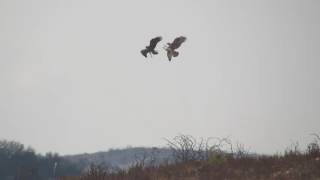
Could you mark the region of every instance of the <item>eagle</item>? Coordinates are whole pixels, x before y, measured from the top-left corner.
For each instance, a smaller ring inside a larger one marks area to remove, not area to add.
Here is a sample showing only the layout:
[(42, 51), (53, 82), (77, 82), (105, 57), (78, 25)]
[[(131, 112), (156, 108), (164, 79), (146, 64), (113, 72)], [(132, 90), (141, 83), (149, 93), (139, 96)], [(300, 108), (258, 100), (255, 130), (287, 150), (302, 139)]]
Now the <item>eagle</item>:
[(171, 43), (167, 43), (168, 46), (164, 48), (167, 52), (167, 56), (169, 61), (171, 61), (172, 57), (177, 57), (179, 54), (180, 53), (174, 50), (178, 49), (181, 45), (181, 44), (185, 42), (187, 38), (183, 36), (182, 36), (175, 38), (173, 42)]
[(157, 37), (156, 37), (150, 40), (150, 42), (149, 46), (146, 46), (146, 48), (140, 51), (143, 56), (146, 57), (147, 57), (148, 52), (152, 57), (152, 53), (153, 54), (155, 55), (159, 53), (155, 50), (155, 48), (157, 45), (162, 39), (162, 38), (163, 37), (159, 36)]

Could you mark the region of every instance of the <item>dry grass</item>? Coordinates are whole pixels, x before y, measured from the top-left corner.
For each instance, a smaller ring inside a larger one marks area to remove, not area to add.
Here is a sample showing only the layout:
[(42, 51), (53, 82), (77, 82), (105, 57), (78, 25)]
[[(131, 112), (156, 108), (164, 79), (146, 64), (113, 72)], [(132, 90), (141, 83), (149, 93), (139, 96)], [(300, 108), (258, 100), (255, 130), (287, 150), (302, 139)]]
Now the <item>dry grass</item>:
[(320, 163), (319, 159), (304, 159), (298, 158), (294, 161), (290, 161), (280, 158), (262, 158), (260, 159), (230, 160), (227, 161), (223, 164), (217, 165), (204, 162), (191, 162), (165, 166), (155, 167), (149, 167), (145, 168), (137, 166), (131, 168), (127, 171), (123, 171), (115, 173), (105, 174), (96, 174), (84, 175), (81, 177), (65, 178), (61, 178), (61, 180), (176, 180), (180, 179), (187, 180), (187, 179), (192, 180), (227, 179), (244, 179), (248, 180), (269, 179), (285, 179), (289, 180), (298, 179), (320, 179)]
[(239, 180), (266, 180), (270, 179), (289, 180), (320, 180), (320, 156), (319, 145), (311, 143), (306, 151), (301, 152), (296, 149), (287, 150), (284, 155), (266, 156), (246, 156), (224, 155), (223, 158), (211, 160), (191, 161), (182, 162), (154, 167), (145, 167), (138, 164), (125, 171), (123, 170), (115, 172), (112, 172), (107, 169), (100, 168), (99, 166), (92, 166), (90, 170), (87, 173), (80, 177), (61, 177), (60, 180), (212, 180), (232, 179)]

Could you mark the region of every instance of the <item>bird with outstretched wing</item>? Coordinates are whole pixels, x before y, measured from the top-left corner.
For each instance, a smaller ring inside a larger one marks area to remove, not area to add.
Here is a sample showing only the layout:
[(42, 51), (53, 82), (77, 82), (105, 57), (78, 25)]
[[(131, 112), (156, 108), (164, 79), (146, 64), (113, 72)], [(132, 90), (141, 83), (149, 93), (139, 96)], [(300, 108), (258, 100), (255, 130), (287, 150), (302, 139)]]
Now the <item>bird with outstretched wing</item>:
[(140, 51), (143, 56), (146, 57), (147, 57), (147, 56), (149, 53), (152, 57), (152, 53), (154, 55), (158, 54), (158, 53), (155, 49), (157, 45), (162, 39), (162, 38), (163, 37), (159, 36), (157, 37), (156, 37), (150, 40), (150, 42), (149, 46), (146, 46), (146, 48)]
[(168, 46), (164, 49), (167, 51), (167, 56), (169, 61), (171, 61), (172, 57), (177, 57), (179, 54), (180, 53), (175, 50), (178, 49), (181, 45), (181, 44), (185, 42), (187, 38), (183, 36), (182, 36), (175, 38), (173, 42), (171, 43), (167, 43)]

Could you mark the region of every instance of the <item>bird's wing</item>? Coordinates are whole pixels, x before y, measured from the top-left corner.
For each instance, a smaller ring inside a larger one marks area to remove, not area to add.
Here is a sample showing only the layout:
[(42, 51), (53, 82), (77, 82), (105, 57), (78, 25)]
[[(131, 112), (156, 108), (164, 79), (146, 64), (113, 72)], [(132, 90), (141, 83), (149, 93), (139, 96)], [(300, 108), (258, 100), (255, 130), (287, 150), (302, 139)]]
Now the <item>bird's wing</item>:
[(155, 48), (158, 43), (159, 42), (163, 39), (161, 38), (163, 37), (159, 36), (157, 37), (156, 37), (150, 40), (150, 44), (149, 47), (151, 50), (155, 49)]
[(170, 46), (172, 49), (176, 49), (180, 47), (182, 43), (186, 41), (186, 37), (182, 36), (175, 38), (173, 42), (172, 42)]

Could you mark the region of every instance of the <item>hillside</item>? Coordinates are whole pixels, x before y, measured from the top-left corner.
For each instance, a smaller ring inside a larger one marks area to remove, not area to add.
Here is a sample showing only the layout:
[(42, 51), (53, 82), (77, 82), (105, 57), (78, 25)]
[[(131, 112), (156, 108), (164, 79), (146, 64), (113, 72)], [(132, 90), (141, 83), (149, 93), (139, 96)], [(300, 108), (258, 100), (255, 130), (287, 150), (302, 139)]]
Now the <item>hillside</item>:
[(165, 162), (169, 162), (173, 160), (170, 159), (172, 152), (169, 148), (156, 148), (134, 147), (130, 147), (123, 149), (112, 149), (108, 151), (102, 152), (90, 153), (92, 154), (86, 153), (82, 154), (74, 155), (63, 156), (63, 158), (76, 165), (81, 169), (85, 170), (92, 164), (99, 165), (104, 167), (108, 167), (126, 169), (131, 166), (138, 162), (144, 161), (147, 165), (156, 164), (161, 164)]

